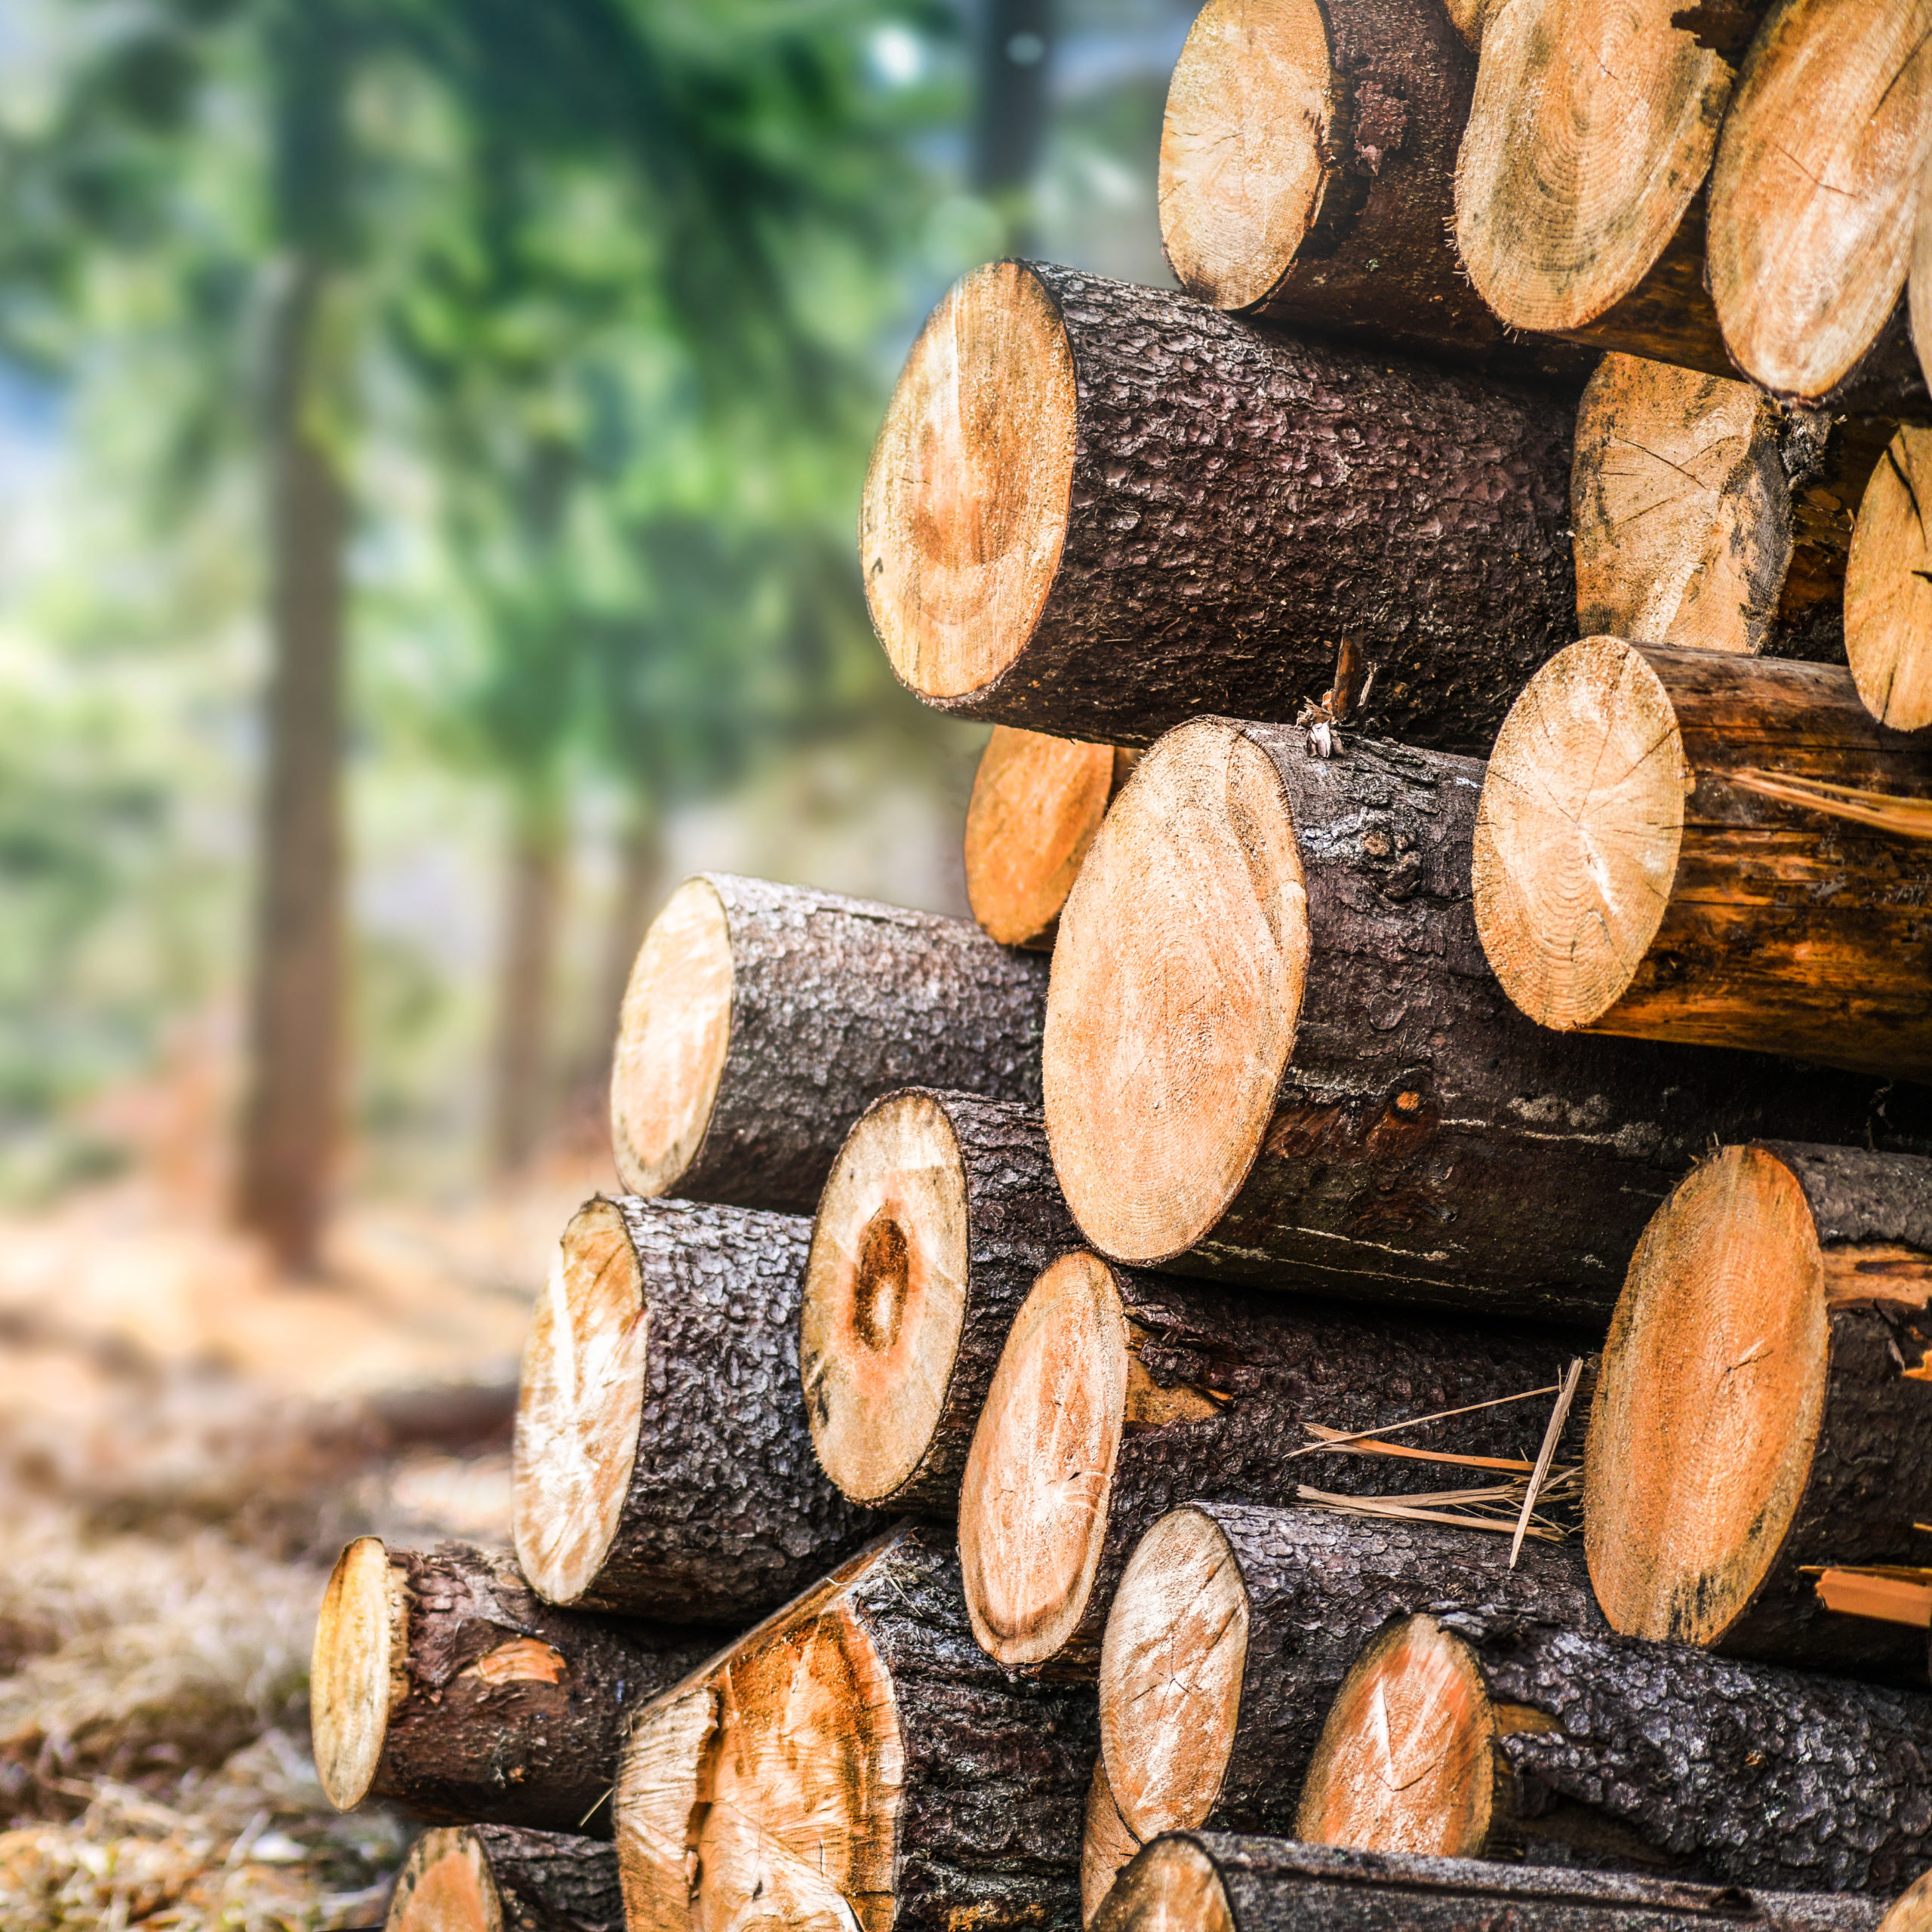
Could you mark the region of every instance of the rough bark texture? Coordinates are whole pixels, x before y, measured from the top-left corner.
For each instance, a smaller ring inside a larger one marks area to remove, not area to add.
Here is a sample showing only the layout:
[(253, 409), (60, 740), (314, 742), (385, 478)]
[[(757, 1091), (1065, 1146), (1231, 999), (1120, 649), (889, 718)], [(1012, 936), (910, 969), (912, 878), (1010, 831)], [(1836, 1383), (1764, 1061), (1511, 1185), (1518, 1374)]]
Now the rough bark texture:
[[(955, 1135), (965, 1183), (968, 1275), (964, 1318), (956, 1352), (946, 1377), (944, 1403), (924, 1458), (906, 1481), (874, 1506), (897, 1513), (952, 1517), (957, 1510), (960, 1478), (986, 1394), (1015, 1314), (1042, 1269), (1082, 1240), (1055, 1181), (1042, 1121), (1034, 1111), (961, 1093), (932, 1094)], [(819, 1400), (819, 1383), (810, 1361), (801, 1364), (809, 1403)]]
[[(1189, 293), (1233, 311), (1498, 373), (1580, 382), (1590, 358), (1551, 340), (1511, 337), (1468, 283), (1452, 240), (1454, 170), (1474, 87), (1475, 57), (1438, 0), (1321, 0), (1330, 62), (1324, 91), (1336, 105), (1307, 127), (1294, 100), (1254, 100), (1254, 84), (1237, 69), (1263, 57), (1245, 40), (1243, 10), (1224, 1), (1204, 10), (1170, 86), (1161, 153), (1161, 202), (1164, 248), (1177, 280)], [(1307, 222), (1277, 228), (1268, 202), (1281, 147), (1313, 148), (1318, 176)], [(1252, 149), (1245, 166), (1229, 166), (1229, 150)]]
[(905, 1787), (899, 1826), (894, 1932), (952, 1932), (955, 1926), (1073, 1927), (1079, 1924), (1078, 1872), (1085, 1798), (1099, 1740), (1091, 1694), (1013, 1681), (972, 1641), (950, 1533), (920, 1529), (897, 1539), (850, 1588), (851, 1603), (892, 1679), (906, 1756)]
[(432, 1831), (416, 1842), (397, 1880), (385, 1932), (625, 1932), (615, 1850), (577, 1835), (481, 1823), (458, 1830)]
[[(1193, 1505), (1215, 1522), (1237, 1558), (1248, 1605), (1248, 1635), (1237, 1727), (1219, 1796), (1201, 1825), (1209, 1829), (1294, 1835), (1302, 1780), (1336, 1691), (1362, 1646), (1389, 1617), (1425, 1611), (1440, 1614), (1457, 1605), (1484, 1607), (1584, 1629), (1602, 1629), (1579, 1546), (1527, 1542), (1511, 1569), (1506, 1537), (1435, 1525), (1375, 1521), (1301, 1509), (1271, 1509), (1211, 1503)], [(1434, 1480), (1447, 1487), (1461, 1478), (1444, 1470)]]
[[(1531, 1924), (1539, 1932), (1694, 1932), (1700, 1927), (1764, 1927), (1766, 1932), (1872, 1932), (1884, 1913), (1880, 1901), (1852, 1894), (1742, 1890), (1615, 1874), (1540, 1868), (1512, 1869), (1477, 1860), (1438, 1859), (1203, 1832), (1178, 1839), (1213, 1871), (1238, 1932), (1383, 1932), (1395, 1924), (1419, 1932), (1497, 1932)], [(1123, 1889), (1121, 1916), (1108, 1915), (1104, 1932), (1129, 1932), (1134, 1892)], [(1183, 1919), (1176, 1932), (1208, 1932)]]
[[(1198, 1498), (1279, 1505), (1293, 1501), (1297, 1484), (1345, 1494), (1435, 1491), (1491, 1478), (1411, 1459), (1318, 1451), (1297, 1457), (1313, 1441), (1303, 1424), (1355, 1432), (1517, 1395), (1558, 1383), (1568, 1361), (1590, 1346), (1588, 1337), (1414, 1316), (1394, 1327), (1343, 1309), (1216, 1292), (1151, 1274), (1113, 1270), (1130, 1334), (1126, 1426), (1100, 1502), (1106, 1522), (1100, 1558), (1084, 1611), (1060, 1652), (1038, 1668), (1054, 1676), (1091, 1681), (1097, 1672), (1100, 1641), (1121, 1574), (1139, 1538), (1168, 1512)], [(1403, 1444), (1447, 1453), (1534, 1457), (1549, 1409), (1545, 1401), (1462, 1416), (1402, 1432)], [(1584, 1432), (1575, 1411), (1564, 1434), (1564, 1460), (1580, 1457)]]
[[(1056, 306), (1071, 346), (1078, 388), (1077, 438), (1069, 518), (1057, 574), (1031, 637), (994, 681), (939, 706), (957, 714), (1076, 737), (1139, 745), (1204, 709), (1284, 719), (1331, 684), (1339, 644), (1351, 639), (1376, 670), (1371, 713), (1392, 735), (1466, 751), (1484, 748), (1516, 689), (1572, 632), (1575, 583), (1567, 534), (1570, 412), (1561, 401), (1533, 391), (1295, 339), (1228, 316), (1190, 298), (1043, 265), (1027, 268)], [(867, 565), (903, 532), (861, 530)]]
[(1512, 1008), (1484, 961), (1471, 907), (1471, 841), (1481, 764), (1384, 745), (1353, 745), (1344, 758), (1310, 758), (1303, 733), (1277, 727), (1240, 725), (1280, 773), (1304, 857), (1312, 945), (1306, 989), (1292, 1056), (1260, 1151), (1241, 1192), (1204, 1241), (1164, 1266), (1180, 1272), (1549, 1318), (1602, 1322), (1614, 1305), (1628, 1260), (1650, 1217), (1712, 1140), (1795, 1137), (1932, 1150), (1932, 1114), (1918, 1091), (1764, 1057), (1601, 1041), (1540, 1029)]
[(1909, 1564), (1924, 1559), (1927, 1539), (1914, 1525), (1932, 1520), (1932, 1384), (1924, 1372), (1932, 1353), (1932, 1315), (1925, 1303), (1932, 1281), (1932, 1163), (1857, 1150), (1780, 1143), (1769, 1147), (1803, 1188), (1825, 1255), (1831, 1337), (1829, 1377), (1823, 1417), (1802, 1500), (1772, 1568), (1721, 1645), (1734, 1655), (1924, 1681), (1927, 1643), (1918, 1629), (1827, 1612), (1816, 1590), (1817, 1567)]
[(1772, 655), (1822, 662), (1843, 662), (1845, 654), (1845, 583), (1854, 523), (1867, 487), (1886, 450), (1889, 423), (1817, 410), (1780, 411), (1778, 448), (1790, 490), (1792, 551), (1768, 648)]
[(371, 1790), (434, 1822), (498, 1823), (610, 1837), (613, 1826), (608, 1803), (627, 1714), (700, 1662), (709, 1647), (688, 1635), (552, 1608), (531, 1592), (509, 1558), (464, 1546), (445, 1543), (432, 1553), (392, 1549), (389, 1560), (405, 1591), (408, 1649), (398, 1702), (392, 1708)]
[(617, 1201), (640, 1266), (649, 1327), (638, 1450), (617, 1531), (595, 1581), (575, 1601), (578, 1607), (685, 1621), (741, 1623), (784, 1601), (878, 1531), (881, 1519), (849, 1503), (820, 1469), (811, 1444), (798, 1366), (798, 1313), (810, 1223), (792, 1216), (626, 1197)]
[(846, 1132), (873, 1100), (912, 1084), (967, 1090), (1037, 1107), (1039, 1101), (1038, 1043), (1047, 983), (1047, 961), (998, 947), (971, 922), (761, 881), (709, 874), (729, 922), (733, 978), (728, 1051), (709, 1125), (695, 1155), (670, 1190), (687, 1198), (810, 1212)]
[(1894, 1894), (1932, 1866), (1932, 1697), (1719, 1658), (1707, 1652), (1461, 1612), (1441, 1620), (1469, 1645), (1492, 1704), (1521, 1707), (1495, 1740), (1500, 1763), (1492, 1852), (1549, 1862), (1623, 1866), (1649, 1863), (1691, 1876), (1732, 1884)]

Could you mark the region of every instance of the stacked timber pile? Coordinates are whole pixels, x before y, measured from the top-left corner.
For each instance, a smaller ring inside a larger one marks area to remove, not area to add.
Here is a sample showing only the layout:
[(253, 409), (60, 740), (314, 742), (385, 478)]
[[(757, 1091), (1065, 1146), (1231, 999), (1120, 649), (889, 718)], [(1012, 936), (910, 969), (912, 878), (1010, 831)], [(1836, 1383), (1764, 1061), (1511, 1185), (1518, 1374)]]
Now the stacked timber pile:
[(702, 876), (674, 894), (643, 944), (623, 1007), (612, 1091), (617, 1194), (571, 1220), (531, 1329), (518, 1404), (514, 1553), (352, 1545), (329, 1586), (314, 1672), (318, 1757), (339, 1803), (378, 1792), (432, 1823), (397, 1890), (393, 1927), (1106, 1932), (1751, 1924), (1915, 1932), (1932, 1917), (1932, 858), (1910, 830), (1932, 810), (1931, 409), (1909, 329), (1932, 305), (1932, 0), (1208, 0), (1174, 78), (1161, 162), (1163, 223), (1179, 293), (1031, 262), (989, 264), (951, 291), (913, 346), (881, 428), (860, 515), (865, 588), (894, 669), (929, 704), (993, 724), (964, 832), (973, 924), (758, 881)]

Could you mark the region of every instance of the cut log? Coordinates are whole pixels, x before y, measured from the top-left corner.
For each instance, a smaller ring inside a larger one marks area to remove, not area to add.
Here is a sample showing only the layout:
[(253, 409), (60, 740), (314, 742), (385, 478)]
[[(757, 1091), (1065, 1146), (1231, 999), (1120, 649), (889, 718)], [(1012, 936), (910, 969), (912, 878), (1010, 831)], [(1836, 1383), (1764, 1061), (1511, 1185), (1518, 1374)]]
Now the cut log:
[(1491, 371), (1580, 380), (1588, 358), (1560, 344), (1511, 338), (1464, 275), (1451, 239), (1454, 162), (1468, 115), (1476, 66), (1469, 44), (1435, 0), (1211, 0), (1197, 16), (1168, 87), (1160, 154), (1158, 196), (1164, 252), (1181, 287), (1217, 307)]
[(1512, 1568), (1503, 1538), (1424, 1523), (1382, 1521), (1304, 1509), (1196, 1503), (1163, 1517), (1140, 1541), (1122, 1577), (1106, 1626), (1099, 1678), (1103, 1758), (1117, 1816), (1137, 1843), (1192, 1828), (1293, 1835), (1303, 1778), (1336, 1694), (1363, 1647), (1392, 1617), (1478, 1604), (1584, 1629), (1603, 1627), (1577, 1546), (1527, 1543)]
[(1095, 1926), (1095, 1932), (1491, 1932), (1500, 1927), (1534, 1927), (1534, 1932), (1705, 1932), (1705, 1927), (1762, 1927), (1765, 1932), (1900, 1932), (1876, 1900), (1844, 1893), (1744, 1892), (1626, 1875), (1540, 1867), (1512, 1870), (1492, 1864), (1202, 1832), (1165, 1838), (1136, 1862)]
[(1675, 7), (1614, 5), (1604, 0), (1512, 0), (1483, 12), (1478, 72), (1455, 174), (1455, 240), (1475, 290), (1507, 326), (1561, 335), (1719, 375), (1730, 373), (1709, 297), (1703, 288), (1701, 196), (1735, 77), (1732, 65), (1676, 22)]
[(1923, 507), (1932, 500), (1932, 431), (1909, 426), (1900, 429), (1872, 473), (1859, 507), (1851, 540), (1844, 590), (1844, 626), (1847, 656), (1860, 697), (1874, 718), (1897, 730), (1918, 731), (1932, 722), (1932, 539), (1924, 523)]
[[(1194, 1497), (1270, 1503), (1292, 1500), (1298, 1481), (1332, 1492), (1443, 1490), (1443, 1466), (1409, 1457), (1326, 1451), (1297, 1460), (1315, 1440), (1303, 1426), (1355, 1432), (1549, 1388), (1572, 1352), (1569, 1337), (1417, 1318), (1398, 1331), (1342, 1310), (1267, 1297), (1243, 1298), (1117, 1269), (1084, 1251), (1063, 1257), (1041, 1276), (1015, 1320), (976, 1430), (959, 1500), (959, 1552), (974, 1636), (989, 1654), (1010, 1668), (1092, 1679), (1112, 1594), (1136, 1540), (1178, 1502)], [(1460, 1455), (1533, 1453), (1548, 1401), (1518, 1410), (1462, 1416), (1402, 1435), (1405, 1446)]]
[(1775, 395), (1791, 401), (1897, 415), (1923, 411), (1926, 389), (1905, 325), (1904, 303), (1920, 177), (1932, 152), (1932, 5), (1927, 0), (1863, 0), (1850, 20), (1838, 0), (1780, 0), (1745, 55), (1711, 172), (1707, 233), (1707, 284), (1727, 351), (1740, 371)]
[(429, 1832), (415, 1842), (398, 1877), (383, 1932), (625, 1932), (616, 1854), (612, 1847), (577, 1835), (483, 1824)]
[(654, 921), (640, 951), (623, 1000), (611, 1083), (612, 1141), (619, 1174), (632, 1193), (810, 1212), (844, 1134), (872, 1100), (907, 1084), (932, 1084), (1038, 1105), (1038, 1048), (1047, 962), (1002, 949), (970, 922), (764, 881), (709, 873), (685, 881)]
[[(1860, 703), (1849, 672), (1833, 667), (1675, 650), (1596, 637), (1576, 644), (1541, 672), (1510, 713), (1489, 764), (1475, 833), (1475, 909), (1484, 952), (1510, 999), (1543, 1026), (1780, 1052), (1909, 1080), (1932, 1076), (1932, 884), (1918, 846), (1768, 798), (1734, 782), (1740, 771), (1811, 778), (1918, 798), (1932, 795), (1932, 749), (1875, 725)], [(1838, 1139), (1801, 1130), (1783, 1138)]]
[(1040, 1118), (1025, 1108), (913, 1088), (875, 1103), (849, 1134), (826, 1188), (814, 1228), (801, 1321), (800, 1368), (813, 1444), (822, 1466), (853, 1503), (896, 1512), (953, 1516), (972, 1432), (1013, 1318), (1040, 1271), (1081, 1238), (1057, 1189)]
[(1773, 1144), (1726, 1148), (1693, 1172), (1654, 1219), (1638, 1248), (1612, 1324), (1591, 1416), (1584, 1509), (1591, 1574), (1609, 1623), (1620, 1632), (1721, 1648), (1731, 1654), (1924, 1681), (1924, 1630), (1833, 1614), (1820, 1570), (1908, 1564), (1927, 1556), (1932, 1487), (1932, 1162), (1854, 1149)]
[(1122, 1819), (1111, 1794), (1103, 1754), (1096, 1761), (1089, 1789), (1083, 1834), (1081, 1868), (1081, 1909), (1082, 1925), (1091, 1925), (1121, 1872), (1140, 1849), (1141, 1842)]
[(1515, 690), (1571, 632), (1575, 584), (1567, 535), (1570, 412), (1555, 396), (1287, 337), (1185, 297), (1039, 264), (1004, 262), (974, 272), (947, 295), (912, 350), (875, 447), (860, 521), (862, 558), (873, 621), (898, 677), (943, 711), (1083, 739), (1138, 745), (1204, 708), (1286, 718), (1329, 685), (1344, 641), (1374, 668), (1374, 711), (1393, 735), (1469, 750), (1485, 745)]
[(395, 1798), (426, 1820), (457, 1823), (480, 1821), (611, 1836), (608, 1804), (628, 1713), (688, 1672), (706, 1652), (687, 1634), (558, 1611), (539, 1601), (506, 1557), (449, 1543), (430, 1553), (386, 1549), (380, 1539), (365, 1536), (345, 1547), (328, 1580), (315, 1635), (311, 1679), (311, 1721), (318, 1776), (332, 1804), (347, 1810), (371, 1795)]
[(1826, 660), (1842, 660), (1847, 638), (1847, 571), (1853, 512), (1883, 454), (1882, 437), (1866, 422), (1776, 409), (1755, 387), (1626, 355), (1604, 356), (1580, 402), (1571, 486), (1580, 630), (1705, 648)]
[[(1057, 949), (1044, 1044), (1047, 1128), (1062, 1189), (1089, 1241), (1118, 1261), (1251, 1283), (1604, 1323), (1648, 1217), (1711, 1143), (1766, 1136), (1932, 1149), (1924, 1100), (1881, 1080), (1792, 1071), (1776, 1061), (1558, 1037), (1515, 1014), (1483, 961), (1469, 901), (1470, 842), (1483, 767), (1472, 761), (1364, 743), (1328, 761), (1309, 756), (1303, 732), (1204, 718), (1177, 730), (1147, 756), (1102, 827), (1069, 903)], [(1682, 652), (1720, 666), (1764, 663)]]
[(1306, 1780), (1297, 1835), (1308, 1841), (1386, 1850), (1647, 1868), (1715, 1882), (1894, 1894), (1932, 1866), (1932, 1697), (1727, 1659), (1704, 1651), (1461, 1611), (1441, 1620), (1421, 1614), (1391, 1624), (1367, 1647), (1337, 1694)]
[(1063, 900), (1109, 803), (1131, 773), (1138, 754), (1121, 748), (1078, 742), (996, 725), (979, 764), (969, 805), (964, 840), (964, 868), (968, 899), (975, 918), (989, 937), (1003, 945), (1051, 949)]
[[(1071, 1927), (1077, 1926), (1081, 1814), (1097, 1743), (1091, 1698), (1064, 1689), (1012, 1682), (971, 1644), (949, 1534), (917, 1528), (899, 1531), (731, 1650), (706, 1673), (716, 1712), (693, 1770), (680, 1749), (672, 1776), (656, 1776), (648, 1835), (660, 1847), (676, 1844), (675, 1792), (694, 1794), (684, 1828), (697, 1924), (715, 1927), (763, 1921), (844, 1932), (949, 1932), (949, 1927)], [(628, 1755), (617, 1795), (620, 1850), (633, 1928), (668, 1924), (639, 1914), (646, 1892), (660, 1898), (670, 1860), (649, 1857), (657, 1888), (632, 1889), (630, 1815), (635, 1786)]]
[(592, 1200), (570, 1223), (536, 1312), (525, 1353), (513, 1453), (513, 1527), (524, 1574), (550, 1602), (688, 1622), (745, 1623), (787, 1598), (880, 1528), (881, 1521), (841, 1497), (813, 1457), (798, 1367), (798, 1318), (811, 1225), (798, 1217), (629, 1198)]

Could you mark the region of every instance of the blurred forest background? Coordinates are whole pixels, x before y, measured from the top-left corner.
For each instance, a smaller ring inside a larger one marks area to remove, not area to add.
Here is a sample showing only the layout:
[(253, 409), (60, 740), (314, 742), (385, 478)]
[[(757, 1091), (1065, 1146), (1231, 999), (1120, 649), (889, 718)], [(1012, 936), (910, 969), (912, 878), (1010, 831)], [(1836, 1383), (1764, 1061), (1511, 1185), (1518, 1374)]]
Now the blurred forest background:
[(0, 1924), (14, 1932), (133, 1927), (316, 1932), (379, 1925), (411, 1822), (380, 1804), (337, 1817), (316, 1785), (306, 1729), (307, 1649), (326, 1569), (348, 1535), (508, 1542), (509, 1401), (531, 1300), (569, 1210), (612, 1174), (602, 1091), (620, 986), (649, 916), (681, 876), (718, 866), (961, 912), (963, 810), (983, 733), (939, 720), (895, 686), (864, 614), (854, 525), (869, 445), (906, 347), (952, 278), (1010, 251), (1163, 281), (1154, 191), (1161, 103), (1190, 0), (0, 0)]
[(18, 1210), (145, 1166), (178, 1192), (226, 1204), (293, 1269), (318, 1266), (327, 1204), (377, 1194), (457, 1204), (498, 1177), (601, 1143), (605, 1054), (624, 973), (651, 912), (680, 876), (714, 866), (963, 912), (958, 831), (980, 734), (937, 720), (897, 689), (868, 629), (851, 534), (869, 442), (910, 336), (948, 281), (983, 259), (1022, 251), (1162, 281), (1153, 186), (1162, 94), (1193, 10), (1186, 0), (0, 0), (0, 1203)]

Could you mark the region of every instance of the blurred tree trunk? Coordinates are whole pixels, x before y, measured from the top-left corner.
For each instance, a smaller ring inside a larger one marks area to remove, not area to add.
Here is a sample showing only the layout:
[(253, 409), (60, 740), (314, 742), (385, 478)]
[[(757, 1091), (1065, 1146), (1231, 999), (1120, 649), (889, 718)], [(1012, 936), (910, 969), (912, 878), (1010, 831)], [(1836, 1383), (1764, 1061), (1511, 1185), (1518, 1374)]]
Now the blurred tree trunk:
[(1052, 0), (983, 0), (974, 152), (974, 186), (1001, 208), (1008, 223), (1008, 247), (1014, 254), (1029, 254), (1035, 246), (1028, 194), (1041, 162), (1048, 122), (1051, 59), (1053, 45)]
[(340, 790), (345, 549), (349, 511), (337, 458), (325, 433), (320, 389), (321, 310), (340, 245), (346, 164), (343, 122), (346, 51), (331, 0), (286, 0), (272, 21), (268, 42), (274, 75), (274, 211), (286, 258), (269, 341), (266, 435), (269, 502), (271, 675), (266, 706), (265, 769), (257, 843), (257, 915), (250, 1000), (249, 1072), (238, 1175), (237, 1218), (265, 1238), (280, 1266), (296, 1273), (315, 1269), (337, 1132), (341, 1085), (343, 866)]
[(523, 800), (515, 811), (509, 847), (494, 1069), (491, 1154), (497, 1171), (509, 1175), (526, 1168), (543, 1143), (551, 1123), (549, 1026), (568, 854), (568, 820), (552, 798)]

